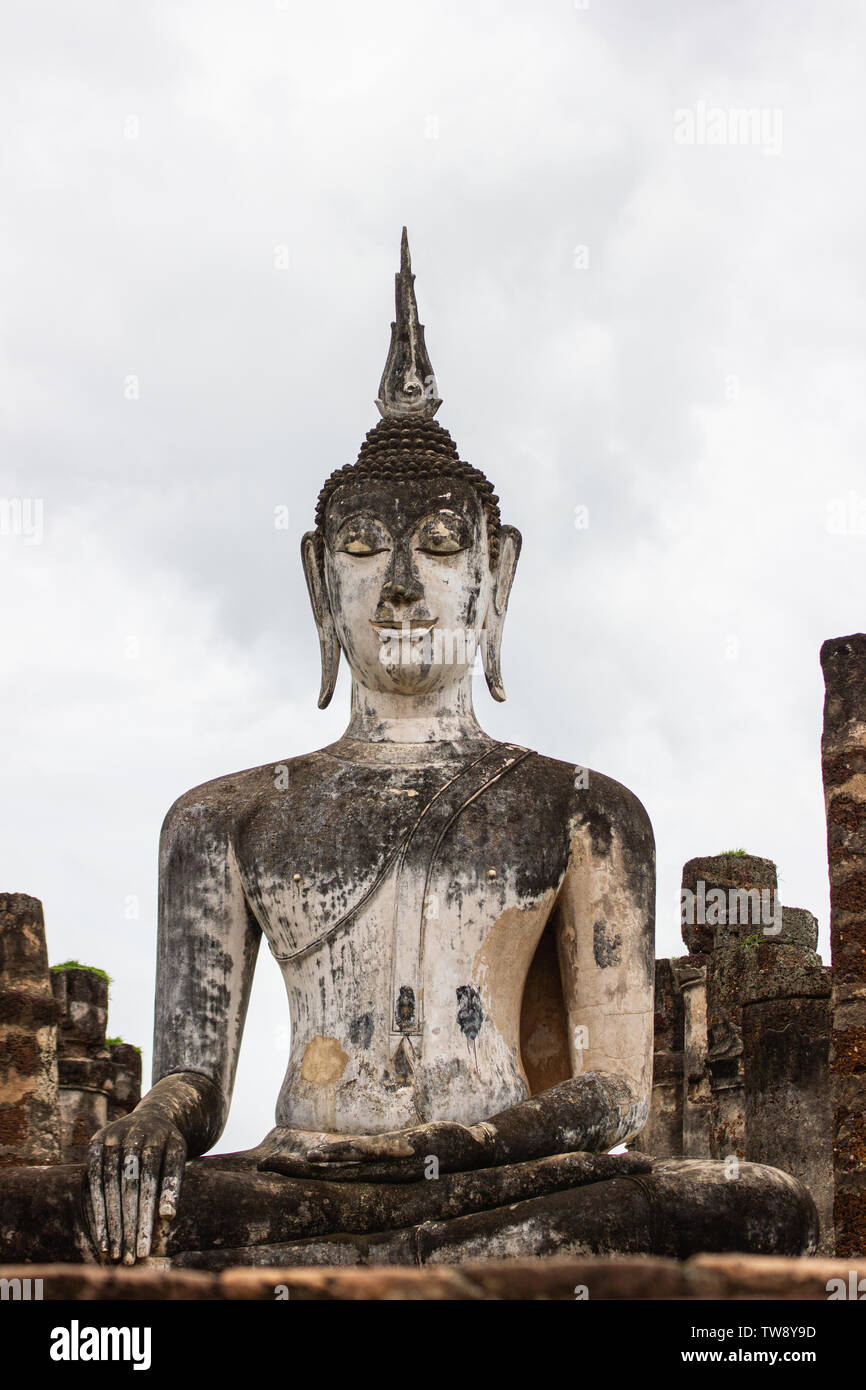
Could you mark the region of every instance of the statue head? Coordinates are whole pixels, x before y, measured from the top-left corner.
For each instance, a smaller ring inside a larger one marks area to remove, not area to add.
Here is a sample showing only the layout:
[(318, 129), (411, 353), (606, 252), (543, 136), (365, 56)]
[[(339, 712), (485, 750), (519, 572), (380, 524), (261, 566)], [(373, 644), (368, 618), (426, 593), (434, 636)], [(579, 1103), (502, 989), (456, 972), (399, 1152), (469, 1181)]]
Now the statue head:
[(440, 404), (417, 313), (405, 227), (396, 289), (397, 315), (377, 405), (383, 418), (367, 435), (356, 462), (332, 473), (319, 493), (315, 529), (303, 536), (302, 559), (319, 636), (322, 660), (321, 709), (331, 701), (342, 649), (356, 679), (369, 690), (408, 695), (433, 693), (466, 679), (480, 646), (488, 688), (497, 701), (505, 698), (500, 669), (502, 629), (521, 540), (518, 530), (501, 524), (494, 487), (480, 471), (460, 459), (451, 435), (431, 418)]

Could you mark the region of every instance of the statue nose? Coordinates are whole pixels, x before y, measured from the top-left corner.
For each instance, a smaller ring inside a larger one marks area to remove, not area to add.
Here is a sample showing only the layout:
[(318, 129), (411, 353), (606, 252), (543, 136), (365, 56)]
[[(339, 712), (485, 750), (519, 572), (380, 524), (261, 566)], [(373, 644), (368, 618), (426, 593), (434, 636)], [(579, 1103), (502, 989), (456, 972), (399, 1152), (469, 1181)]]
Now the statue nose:
[(380, 600), (391, 604), (406, 605), (419, 601), (424, 597), (423, 588), (407, 547), (395, 546), (385, 577), (381, 593)]
[(420, 585), (395, 580), (394, 582), (386, 583), (382, 588), (381, 599), (394, 605), (406, 605), (417, 602), (423, 598), (423, 592)]

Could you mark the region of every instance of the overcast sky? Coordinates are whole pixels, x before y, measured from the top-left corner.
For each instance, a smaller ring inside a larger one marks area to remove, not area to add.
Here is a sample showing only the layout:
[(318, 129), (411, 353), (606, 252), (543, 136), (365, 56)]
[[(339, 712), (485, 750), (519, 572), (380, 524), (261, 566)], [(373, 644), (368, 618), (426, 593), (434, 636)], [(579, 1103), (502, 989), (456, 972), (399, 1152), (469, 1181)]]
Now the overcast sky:
[[(0, 38), (0, 421), (0, 498), (42, 500), (43, 535), (0, 534), (2, 585), (0, 887), (43, 899), (52, 962), (75, 956), (112, 974), (109, 1032), (142, 1044), (150, 1073), (158, 828), (175, 796), (205, 779), (317, 748), (340, 734), (348, 717), (345, 673), (329, 711), (317, 711), (318, 651), (297, 552), (322, 480), (354, 456), (368, 427), (388, 341), (401, 224), (408, 224), (421, 318), (444, 403), (437, 418), (498, 488), (503, 516), (525, 536), (502, 654), (508, 703), (496, 707), (480, 683), (476, 711), (489, 732), (613, 775), (639, 794), (654, 823), (659, 857), (657, 954), (680, 954), (677, 889), (684, 860), (738, 846), (777, 860), (784, 902), (816, 912), (827, 956), (828, 890), (820, 761), (822, 640), (866, 627), (866, 468), (864, 464), (864, 10), (857, 0), (621, 0), (300, 5), (296, 0), (34, 4), (8, 11)], [(287, 1054), (286, 1004), (277, 968), (262, 952), (224, 1149), (254, 1145), (268, 1129)], [(276, 530), (273, 510), (286, 504), (291, 525)]]

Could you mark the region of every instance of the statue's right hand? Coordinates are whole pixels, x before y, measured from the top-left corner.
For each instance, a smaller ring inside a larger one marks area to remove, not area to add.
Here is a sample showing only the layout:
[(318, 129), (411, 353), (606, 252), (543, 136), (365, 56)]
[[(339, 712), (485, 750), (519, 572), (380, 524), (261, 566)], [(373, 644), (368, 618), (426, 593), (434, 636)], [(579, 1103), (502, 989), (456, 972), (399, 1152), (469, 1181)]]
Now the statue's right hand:
[(129, 1266), (150, 1253), (158, 1207), (160, 1217), (170, 1219), (175, 1216), (187, 1153), (186, 1141), (177, 1126), (163, 1114), (149, 1112), (140, 1108), (107, 1126), (92, 1138), (88, 1152), (87, 1173), (91, 1209), (88, 1214), (94, 1243), (103, 1257)]

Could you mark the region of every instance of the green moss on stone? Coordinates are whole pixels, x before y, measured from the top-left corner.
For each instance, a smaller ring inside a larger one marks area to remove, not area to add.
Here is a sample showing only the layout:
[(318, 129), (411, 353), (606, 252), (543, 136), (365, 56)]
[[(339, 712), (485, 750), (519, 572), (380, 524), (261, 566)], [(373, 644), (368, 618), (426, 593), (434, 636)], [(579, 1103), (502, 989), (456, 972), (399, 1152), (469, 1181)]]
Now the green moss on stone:
[(97, 967), (90, 966), (73, 959), (53, 965), (49, 968), (53, 971), (84, 970), (94, 974), (103, 979), (110, 985), (113, 982), (110, 976), (103, 970)]

